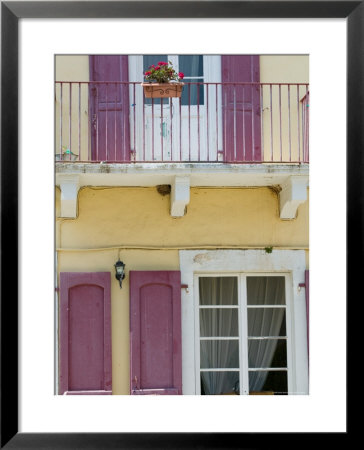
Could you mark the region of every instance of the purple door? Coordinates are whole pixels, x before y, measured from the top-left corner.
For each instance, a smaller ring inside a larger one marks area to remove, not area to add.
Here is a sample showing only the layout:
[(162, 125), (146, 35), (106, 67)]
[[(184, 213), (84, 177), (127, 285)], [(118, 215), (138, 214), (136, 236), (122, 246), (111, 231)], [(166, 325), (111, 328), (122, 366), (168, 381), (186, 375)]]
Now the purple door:
[(91, 155), (93, 161), (125, 162), (130, 160), (130, 140), (129, 117), (129, 86), (119, 82), (128, 82), (128, 56), (124, 55), (96, 55), (89, 58), (90, 64), (90, 102), (91, 132)]
[(131, 359), (130, 368), (130, 390), (132, 395), (182, 395), (182, 367), (181, 344), (181, 280), (179, 271), (130, 271), (130, 355)]
[(221, 59), (222, 69), (222, 83), (232, 83), (223, 85), (222, 93), (223, 119), (224, 160), (228, 162), (256, 162), (262, 160), (261, 147), (261, 128), (260, 89), (259, 85), (245, 84), (245, 85), (233, 83), (260, 83), (259, 55), (222, 55)]
[(111, 278), (109, 272), (93, 273), (74, 273), (60, 272), (60, 369), (59, 394), (76, 395), (107, 395), (112, 393), (111, 370), (111, 323), (110, 282)]

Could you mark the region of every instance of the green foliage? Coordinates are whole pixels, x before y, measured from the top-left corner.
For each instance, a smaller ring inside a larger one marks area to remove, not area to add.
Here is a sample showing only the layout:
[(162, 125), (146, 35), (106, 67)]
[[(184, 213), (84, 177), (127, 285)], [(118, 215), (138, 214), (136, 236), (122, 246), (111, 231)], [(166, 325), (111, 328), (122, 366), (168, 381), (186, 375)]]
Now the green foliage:
[(171, 81), (178, 81), (184, 78), (184, 74), (181, 72), (177, 74), (173, 67), (171, 62), (165, 62), (161, 61), (156, 65), (151, 65), (148, 70), (144, 74), (145, 80), (151, 82), (153, 81), (159, 83), (167, 83)]

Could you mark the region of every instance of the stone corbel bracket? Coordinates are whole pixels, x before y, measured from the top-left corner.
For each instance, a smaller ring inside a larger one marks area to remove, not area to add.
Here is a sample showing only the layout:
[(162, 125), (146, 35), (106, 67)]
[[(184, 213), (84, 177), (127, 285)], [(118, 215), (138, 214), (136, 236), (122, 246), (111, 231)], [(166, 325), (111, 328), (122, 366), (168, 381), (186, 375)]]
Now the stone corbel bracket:
[(181, 217), (185, 215), (186, 207), (190, 200), (190, 180), (189, 176), (175, 176), (171, 186), (171, 207), (170, 212), (172, 217)]
[(280, 216), (281, 219), (295, 219), (297, 215), (298, 206), (307, 200), (308, 176), (290, 176), (281, 186), (282, 189), (279, 194)]
[(59, 185), (61, 192), (61, 218), (77, 218), (77, 198), (80, 185), (79, 179), (79, 175), (60, 175), (59, 178)]

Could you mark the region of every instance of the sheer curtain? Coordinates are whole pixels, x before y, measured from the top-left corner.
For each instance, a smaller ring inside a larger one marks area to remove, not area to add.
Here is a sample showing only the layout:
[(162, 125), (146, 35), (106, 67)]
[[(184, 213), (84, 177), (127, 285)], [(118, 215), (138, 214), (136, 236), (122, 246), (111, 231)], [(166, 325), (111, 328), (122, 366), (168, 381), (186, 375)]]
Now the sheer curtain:
[[(285, 305), (285, 281), (284, 277), (247, 277), (247, 293), (249, 306), (256, 305)], [(280, 332), (285, 314), (285, 308), (248, 308), (248, 337), (278, 336)], [(278, 341), (273, 339), (266, 339), (264, 340), (248, 340), (248, 347), (249, 368), (265, 368), (270, 367), (274, 356)], [(250, 391), (260, 391), (263, 387), (268, 375), (268, 371), (261, 371), (257, 372), (249, 372), (249, 383)]]
[[(218, 306), (225, 305), (238, 306), (237, 285), (237, 277), (201, 277), (199, 286), (200, 290), (200, 306), (217, 306), (217, 308), (200, 308), (200, 337), (239, 337), (238, 318), (238, 308), (218, 308)], [(234, 340), (200, 340), (200, 360), (202, 369), (207, 368), (215, 369), (230, 368), (239, 368), (239, 339)], [(239, 380), (239, 372), (201, 372), (201, 380), (204, 393), (208, 395), (213, 395), (233, 392), (237, 387)]]

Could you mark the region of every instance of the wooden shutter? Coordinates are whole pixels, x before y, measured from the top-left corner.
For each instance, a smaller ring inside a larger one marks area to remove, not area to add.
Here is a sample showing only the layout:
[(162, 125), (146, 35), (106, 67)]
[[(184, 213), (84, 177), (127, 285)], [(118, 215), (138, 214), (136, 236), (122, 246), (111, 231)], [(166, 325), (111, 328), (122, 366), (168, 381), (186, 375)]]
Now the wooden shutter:
[(110, 272), (88, 273), (74, 273), (60, 272), (60, 369), (59, 394), (77, 395), (106, 395), (112, 393), (111, 350), (111, 309), (110, 286), (111, 279)]
[[(124, 55), (95, 55), (90, 57), (90, 108), (92, 125), (91, 130), (91, 152), (93, 161), (115, 161), (117, 162), (130, 160), (130, 136), (129, 113), (129, 88), (128, 84), (112, 83), (112, 81), (117, 82), (128, 82), (128, 56)], [(102, 83), (96, 83), (92, 84), (93, 81)], [(107, 84), (102, 82), (111, 82)]]
[[(261, 146), (261, 132), (260, 91), (259, 85), (240, 85), (228, 84), (223, 86), (222, 92), (224, 157), (225, 161), (230, 162), (258, 161), (262, 161)], [(222, 55), (221, 59), (222, 71), (222, 83), (229, 83), (244, 82), (253, 83), (259, 83), (260, 79), (259, 56), (255, 55)]]
[(179, 271), (130, 271), (130, 355), (131, 359), (130, 386), (131, 395), (182, 395), (182, 365), (181, 342), (181, 279)]

